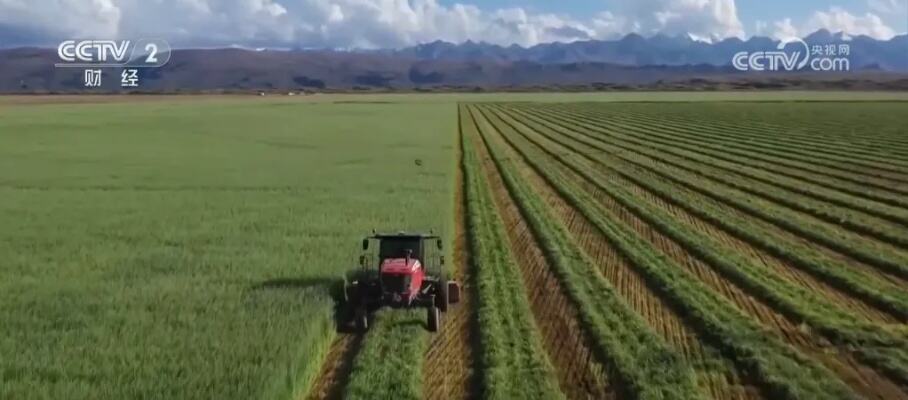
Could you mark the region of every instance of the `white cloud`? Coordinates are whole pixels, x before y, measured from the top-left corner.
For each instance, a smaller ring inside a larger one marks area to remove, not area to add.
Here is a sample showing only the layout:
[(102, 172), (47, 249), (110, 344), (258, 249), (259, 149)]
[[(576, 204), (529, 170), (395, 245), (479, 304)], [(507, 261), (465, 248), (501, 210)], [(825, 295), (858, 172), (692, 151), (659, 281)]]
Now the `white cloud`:
[(898, 15), (908, 20), (908, 0), (868, 0), (868, 5), (871, 10), (877, 13), (885, 15)]
[[(777, 38), (796, 36), (803, 37), (822, 28), (834, 33), (842, 32), (850, 36), (864, 35), (879, 39), (886, 40), (891, 38), (897, 34), (896, 30), (886, 24), (880, 16), (869, 12), (862, 15), (854, 15), (840, 7), (833, 6), (827, 11), (816, 11), (803, 23), (797, 26), (788, 18), (775, 22), (775, 31), (773, 36)], [(886, 3), (896, 3), (900, 0), (880, 0)]]
[(42, 4), (27, 0), (0, 0), (0, 27), (5, 26), (39, 32), (48, 36), (57, 36), (64, 35), (80, 37), (109, 37), (117, 34), (121, 18), (121, 13), (114, 0), (54, 0)]
[(651, 34), (659, 32), (670, 34), (690, 34), (694, 36), (717, 39), (734, 36), (743, 38), (744, 34), (743, 26), (738, 17), (734, 0), (639, 0), (627, 2), (618, 8), (632, 21), (635, 31), (645, 34)]
[(778, 21), (774, 23), (775, 30), (771, 36), (775, 39), (779, 40), (783, 40), (795, 37), (805, 36), (811, 32), (800, 33), (798, 29), (795, 27), (790, 18), (785, 18), (785, 19)]
[[(65, 38), (163, 38), (181, 46), (223, 46), (237, 44), (252, 47), (317, 47), (350, 48), (402, 47), (436, 40), (459, 42), (469, 40), (508, 45), (513, 43), (528, 46), (544, 42), (595, 39), (612, 39), (631, 32), (647, 35), (662, 33), (712, 40), (734, 36), (743, 37), (745, 32), (737, 13), (735, 0), (620, 0), (612, 2), (609, 10), (583, 17), (533, 12), (521, 8), (483, 9), (471, 4), (442, 5), (436, 0), (0, 0), (0, 33), (20, 31), (50, 41)], [(799, 34), (821, 28), (886, 38), (896, 33), (876, 14), (853, 15), (840, 8), (835, 7), (814, 14), (797, 25), (790, 19), (756, 23), (756, 33)], [(905, 9), (908, 0), (866, 0), (876, 12)], [(463, 0), (478, 4), (479, 0)]]
[(867, 13), (863, 16), (856, 16), (838, 7), (833, 7), (827, 12), (818, 11), (814, 13), (812, 17), (808, 20), (808, 28), (813, 27), (826, 29), (835, 32), (841, 31), (851, 35), (865, 35), (879, 39), (890, 39), (897, 33), (890, 27), (886, 25), (877, 14)]
[(506, 44), (532, 45), (549, 41), (571, 41), (615, 34), (620, 26), (597, 19), (584, 23), (560, 15), (531, 13), (519, 8), (483, 10), (473, 5), (457, 4), (445, 7), (434, 0), (106, 0), (0, 0), (0, 30), (11, 27), (27, 31), (41, 31), (54, 38), (111, 37), (131, 38), (162, 37), (182, 45), (226, 45), (237, 43), (250, 46), (271, 45), (311, 47), (396, 47), (437, 40), (460, 42), (470, 40)]

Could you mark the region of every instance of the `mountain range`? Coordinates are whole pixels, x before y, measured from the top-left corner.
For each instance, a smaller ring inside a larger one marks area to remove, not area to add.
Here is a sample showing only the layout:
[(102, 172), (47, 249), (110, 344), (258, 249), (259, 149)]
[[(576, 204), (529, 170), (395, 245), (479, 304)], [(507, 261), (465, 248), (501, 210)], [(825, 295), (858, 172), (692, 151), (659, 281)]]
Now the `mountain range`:
[[(686, 35), (670, 36), (660, 34), (647, 38), (632, 32), (619, 40), (607, 41), (595, 40), (566, 43), (547, 43), (526, 48), (514, 45), (506, 47), (485, 43), (467, 42), (459, 44), (438, 41), (398, 50), (384, 51), (385, 53), (424, 60), (466, 61), (487, 60), (506, 62), (524, 61), (545, 64), (594, 63), (608, 63), (635, 66), (652, 66), (656, 65), (673, 66), (705, 64), (719, 66), (728, 65), (736, 53), (743, 51), (749, 52), (775, 50), (780, 41), (764, 37), (755, 36), (745, 41), (735, 37), (712, 43), (695, 40)], [(887, 40), (879, 40), (866, 36), (849, 37), (842, 33), (832, 33), (827, 30), (819, 30), (803, 39), (809, 45), (848, 44), (850, 51), (849, 58), (853, 69), (877, 68), (890, 71), (908, 71), (908, 34), (899, 35)]]
[[(715, 43), (707, 43), (683, 37), (628, 35), (619, 40), (544, 44), (527, 48), (468, 42), (460, 44), (436, 42), (395, 50), (359, 51), (318, 50), (188, 49), (174, 50), (169, 63), (161, 68), (140, 70), (141, 91), (155, 92), (393, 90), (562, 90), (725, 88), (824, 88), (905, 89), (908, 84), (908, 34), (883, 41), (861, 36), (851, 38), (819, 30), (805, 39), (811, 45), (848, 43), (850, 48), (851, 71), (834, 73), (803, 72), (739, 72), (729, 64), (736, 52), (774, 50), (779, 42), (757, 36), (748, 40), (728, 39)], [(0, 93), (84, 92), (83, 70), (53, 67), (58, 62), (56, 49), (44, 48), (0, 49)], [(94, 91), (120, 91), (120, 69), (105, 70), (104, 85)]]

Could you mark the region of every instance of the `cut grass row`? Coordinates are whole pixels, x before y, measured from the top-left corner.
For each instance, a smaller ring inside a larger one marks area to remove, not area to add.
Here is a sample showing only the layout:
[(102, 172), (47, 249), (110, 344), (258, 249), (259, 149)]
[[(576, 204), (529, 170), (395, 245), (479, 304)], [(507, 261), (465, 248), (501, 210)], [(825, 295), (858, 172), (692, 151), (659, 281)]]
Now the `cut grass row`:
[[(867, 274), (835, 257), (830, 256), (818, 249), (795, 240), (780, 240), (776, 230), (768, 229), (737, 213), (721, 212), (709, 214), (697, 204), (709, 204), (702, 201), (699, 196), (730, 206), (749, 215), (749, 211), (755, 212), (758, 218), (762, 215), (762, 209), (749, 204), (755, 200), (742, 196), (739, 202), (730, 202), (721, 192), (717, 194), (709, 190), (708, 183), (693, 177), (686, 178), (676, 169), (661, 168), (656, 162), (658, 158), (635, 157), (632, 149), (614, 141), (606, 142), (565, 121), (555, 123), (535, 117), (523, 115), (543, 128), (537, 131), (552, 130), (547, 137), (562, 144), (569, 140), (585, 147), (579, 152), (593, 158), (597, 156), (596, 151), (612, 155), (624, 162), (608, 164), (624, 177), (650, 190), (660, 187), (666, 197), (699, 217), (715, 223), (731, 234), (773, 255), (781, 258), (831, 284), (903, 319), (908, 315), (908, 301), (904, 292), (891, 284)], [(640, 171), (648, 172), (667, 182), (657, 186), (657, 180), (643, 180), (638, 177)], [(692, 196), (680, 189), (685, 189), (696, 195)], [(561, 136), (553, 136), (554, 131)]]
[(469, 242), (474, 265), (478, 298), (476, 299), (479, 330), (482, 397), (490, 399), (563, 399), (553, 367), (547, 359), (529, 307), (526, 293), (511, 254), (486, 179), (480, 170), (482, 165), (474, 148), (478, 133), (465, 112), (460, 112), (459, 122), (462, 133), (462, 146), (467, 203)]
[[(905, 212), (899, 208), (908, 207), (908, 201), (903, 194), (893, 191), (892, 185), (868, 183), (866, 179), (858, 179), (838, 177), (804, 168), (790, 165), (771, 160), (766, 160), (745, 150), (728, 149), (721, 145), (708, 144), (684, 137), (684, 132), (679, 132), (673, 128), (654, 124), (646, 129), (636, 126), (623, 126), (624, 129), (637, 134), (651, 135), (655, 138), (665, 140), (680, 147), (716, 158), (738, 163), (742, 165), (767, 171), (789, 178), (799, 180), (846, 193), (859, 198), (865, 198), (894, 207), (900, 214)], [(603, 128), (608, 128), (608, 123), (600, 118), (567, 110), (546, 110), (546, 111), (567, 116), (579, 123), (584, 123)]]
[[(663, 110), (660, 115), (673, 121), (688, 122), (702, 122), (703, 117), (708, 117), (711, 122), (740, 127), (742, 121), (746, 121), (748, 127), (764, 136), (797, 139), (807, 142), (822, 140), (827, 143), (856, 149), (872, 156), (886, 155), (896, 159), (908, 160), (908, 141), (904, 140), (904, 135), (898, 130), (901, 108), (905, 103), (825, 103), (822, 108), (809, 104), (788, 103), (773, 105), (762, 105), (760, 110), (742, 110), (740, 105), (723, 104), (713, 106), (701, 103), (684, 105)], [(633, 112), (630, 105), (623, 110)]]
[[(849, 195), (823, 186), (792, 178), (760, 168), (744, 165), (727, 157), (722, 157), (724, 153), (712, 153), (697, 146), (689, 145), (673, 146), (679, 144), (674, 140), (676, 133), (668, 131), (664, 125), (655, 123), (660, 119), (656, 116), (642, 117), (640, 121), (630, 122), (618, 122), (607, 117), (605, 113), (592, 113), (598, 118), (586, 120), (592, 124), (599, 122), (598, 126), (617, 134), (646, 139), (648, 143), (655, 145), (661, 144), (664, 149), (677, 149), (681, 156), (713, 165), (719, 165), (724, 169), (731, 170), (759, 181), (767, 185), (775, 186), (807, 196), (845, 207), (856, 209), (908, 226), (908, 212), (901, 208), (882, 205), (858, 195)], [(562, 110), (561, 115), (581, 120), (580, 115), (571, 115), (570, 110)]]
[(718, 153), (706, 151), (697, 146), (680, 144), (673, 140), (674, 136), (666, 133), (659, 127), (650, 127), (643, 129), (635, 125), (624, 126), (599, 124), (594, 126), (615, 136), (643, 140), (649, 146), (662, 152), (676, 155), (698, 163), (706, 164), (713, 167), (745, 176), (768, 186), (772, 186), (848, 209), (860, 211), (900, 225), (904, 229), (908, 224), (908, 213), (905, 209), (880, 203), (855, 194), (850, 194), (795, 178), (787, 177), (778, 173), (742, 164), (738, 159)]
[[(753, 196), (718, 182), (680, 171), (676, 168), (663, 167), (656, 170), (682, 185), (729, 204), (740, 210), (807, 239), (899, 277), (908, 277), (908, 256), (903, 250), (837, 229), (824, 222), (790, 209), (774, 205), (760, 196)], [(575, 136), (581, 136), (583, 141), (602, 151), (609, 151), (605, 146), (614, 147), (662, 164), (666, 162), (664, 155), (652, 151), (640, 150), (646, 146), (646, 142), (638, 139), (628, 139), (612, 132), (568, 119), (544, 114), (543, 118), (573, 132)], [(632, 157), (619, 153), (622, 159), (633, 163)]]
[[(506, 151), (505, 158), (519, 165), (518, 169), (569, 232), (573, 239), (593, 261), (597, 271), (613, 286), (626, 304), (645, 321), (646, 325), (674, 351), (681, 355), (686, 363), (693, 368), (698, 387), (701, 392), (715, 398), (742, 399), (760, 399), (758, 388), (733, 367), (729, 359), (722, 357), (720, 350), (701, 339), (674, 306), (649, 284), (641, 273), (611, 245), (608, 239), (555, 191), (507, 145), (501, 145)], [(494, 128), (488, 126), (488, 121), (483, 120), (483, 131), (499, 141), (503, 140)], [(505, 188), (505, 182), (500, 179), (498, 186)], [(537, 258), (545, 258), (540, 251)], [(512, 203), (513, 211), (520, 213)], [(615, 376), (614, 381), (621, 381)], [(550, 266), (548, 270), (556, 270)], [(555, 281), (559, 278), (552, 276)]]
[(520, 176), (511, 163), (503, 159), (502, 151), (489, 132), (483, 132), (482, 137), (508, 189), (544, 250), (547, 257), (573, 301), (579, 305), (584, 326), (588, 329), (601, 357), (610, 361), (616, 370), (624, 390), (639, 399), (651, 399), (674, 398), (681, 399), (700, 398), (695, 385), (692, 371), (624, 302), (611, 285), (598, 271), (590, 260), (569, 237), (564, 228), (558, 224), (547, 207)]
[(610, 132), (618, 137), (627, 138), (624, 142), (633, 145), (638, 152), (648, 155), (657, 154), (667, 164), (698, 174), (736, 189), (750, 193), (751, 195), (764, 197), (777, 203), (833, 224), (838, 224), (851, 230), (897, 246), (908, 246), (908, 213), (893, 215), (879, 212), (874, 208), (869, 208), (862, 202), (851, 199), (836, 192), (818, 188), (807, 189), (802, 182), (795, 182), (766, 172), (745, 167), (735, 163), (717, 159), (654, 140), (651, 136), (645, 140), (616, 125)]
[[(899, 377), (906, 372), (908, 344), (897, 336), (873, 326), (861, 323), (812, 293), (774, 276), (732, 251), (725, 250), (723, 246), (698, 232), (675, 222), (670, 214), (635, 200), (632, 194), (619, 192), (618, 185), (605, 185), (602, 178), (598, 179), (590, 173), (590, 165), (579, 164), (553, 150), (548, 150), (549, 156), (559, 160), (577, 174), (594, 183), (621, 202), (627, 208), (635, 211), (637, 216), (658, 227), (667, 235), (680, 242), (719, 270), (727, 277), (796, 319), (808, 322), (836, 342), (860, 347), (858, 352), (871, 364), (892, 376)], [(725, 216), (718, 216), (703, 203), (690, 203), (685, 201), (670, 187), (660, 187), (636, 178), (634, 174), (623, 173), (622, 177), (654, 192), (695, 215), (717, 225), (723, 221), (735, 222), (747, 226), (746, 221), (734, 221)], [(533, 142), (542, 150), (564, 146), (575, 154), (583, 155), (583, 149), (558, 140), (537, 127), (536, 132), (548, 139), (548, 143)], [(523, 131), (523, 135), (533, 135), (515, 125), (516, 121), (511, 120), (511, 129)], [(585, 154), (586, 159), (590, 162), (596, 161), (591, 155)], [(529, 141), (531, 136), (523, 136)]]
[(474, 142), (497, 209), (498, 214), (504, 223), (505, 232), (529, 298), (529, 304), (549, 360), (555, 368), (562, 393), (569, 399), (610, 398), (616, 389), (612, 371), (600, 362), (591, 345), (591, 341), (582, 328), (580, 312), (563, 288), (553, 266), (548, 262), (541, 247), (513, 199), (487, 148), (477, 137)]
[[(787, 107), (783, 110), (775, 109), (770, 118), (757, 119), (751, 118), (755, 127), (769, 130), (771, 135), (782, 136), (793, 136), (808, 140), (820, 138), (831, 143), (868, 150), (873, 154), (884, 154), (908, 159), (908, 143), (899, 127), (904, 116), (900, 114), (905, 103), (867, 103), (863, 104), (849, 103), (834, 104), (826, 103), (822, 109), (807, 106), (797, 107)], [(717, 114), (713, 120), (735, 123), (739, 118), (729, 113)], [(688, 115), (684, 117), (690, 119), (698, 116)]]
[(535, 150), (515, 137), (516, 133), (506, 124), (492, 116), (493, 121), (503, 134), (507, 142), (568, 202), (593, 223), (634, 266), (640, 270), (655, 287), (680, 308), (701, 334), (720, 347), (735, 361), (737, 366), (748, 372), (762, 384), (767, 393), (776, 398), (849, 398), (853, 396), (849, 389), (825, 369), (776, 340), (766, 336), (763, 330), (681, 268), (671, 262), (628, 228), (607, 217), (594, 199), (577, 186), (573, 179), (558, 173), (559, 169), (548, 162), (545, 148), (539, 147)]
[[(809, 147), (792, 145), (784, 146), (770, 142), (761, 141), (758, 136), (744, 142), (738, 138), (757, 134), (747, 133), (744, 127), (724, 129), (677, 123), (667, 125), (656, 116), (637, 118), (625, 115), (608, 118), (611, 122), (621, 125), (633, 125), (651, 127), (660, 127), (689, 139), (725, 148), (749, 152), (756, 156), (801, 169), (807, 168), (820, 174), (871, 183), (876, 186), (891, 190), (902, 190), (908, 183), (908, 179), (896, 168), (877, 168), (857, 163), (851, 159), (836, 159), (820, 150)], [(602, 118), (598, 112), (591, 110), (589, 111), (577, 111), (597, 118)]]
[(651, 123), (661, 126), (667, 125), (682, 128), (686, 131), (720, 141), (770, 150), (775, 154), (798, 160), (823, 160), (823, 164), (847, 171), (857, 170), (881, 178), (891, 177), (897, 180), (904, 180), (908, 172), (908, 164), (901, 164), (898, 159), (891, 156), (881, 156), (878, 152), (866, 154), (861, 150), (826, 144), (822, 139), (802, 140), (778, 135), (768, 136), (766, 130), (752, 127), (748, 124), (731, 124), (702, 119), (697, 121), (673, 119), (642, 112), (620, 112), (595, 106), (574, 109), (589, 111), (608, 119), (609, 121), (622, 124)]
[[(741, 287), (726, 279), (679, 243), (664, 235), (657, 229), (648, 224), (587, 180), (577, 180), (578, 184), (599, 202), (610, 218), (632, 228), (640, 237), (645, 238), (655, 248), (672, 259), (715, 292), (759, 323), (771, 331), (766, 334), (775, 335), (800, 351), (813, 357), (838, 375), (858, 393), (867, 398), (902, 398), (898, 386), (882, 374), (860, 365), (847, 353), (829, 352), (829, 342), (818, 335), (811, 335), (809, 327), (784, 316), (768, 304), (746, 292)], [(745, 243), (733, 238), (706, 222), (670, 204), (613, 174), (608, 175), (615, 180), (609, 180), (610, 185), (620, 185), (628, 189), (632, 195), (666, 211), (677, 220), (718, 240), (729, 249), (751, 255), (751, 260), (761, 263), (760, 267), (769, 268), (772, 272), (805, 286), (807, 290), (825, 294), (839, 304), (847, 305), (848, 311), (860, 316), (875, 324), (896, 324), (894, 319), (860, 304), (803, 275), (793, 274), (783, 262), (765, 254), (758, 256), (754, 249)], [(577, 218), (562, 213), (562, 218), (574, 225)], [(596, 170), (595, 166), (587, 165), (586, 170)], [(555, 150), (564, 153), (556, 145)], [(717, 398), (731, 398), (724, 395)], [(585, 237), (582, 233), (579, 238)]]

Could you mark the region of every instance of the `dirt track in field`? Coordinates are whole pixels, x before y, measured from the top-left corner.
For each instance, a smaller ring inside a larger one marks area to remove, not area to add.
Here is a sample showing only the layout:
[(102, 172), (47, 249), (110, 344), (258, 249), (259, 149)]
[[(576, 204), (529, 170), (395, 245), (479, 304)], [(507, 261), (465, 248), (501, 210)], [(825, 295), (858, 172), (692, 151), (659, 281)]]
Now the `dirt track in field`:
[(333, 342), (325, 359), (319, 374), (305, 398), (309, 400), (339, 400), (343, 398), (343, 392), (352, 367), (354, 357), (358, 352), (363, 341), (364, 335), (349, 333), (339, 333)]
[(443, 315), (442, 331), (432, 337), (424, 362), (423, 373), (423, 398), (434, 400), (478, 398), (479, 394), (475, 365), (477, 346), (476, 330), (477, 326), (473, 297), (474, 290), (471, 277), (469, 248), (467, 238), (462, 158), (461, 141), (458, 136), (456, 157), (457, 163), (454, 212), (455, 224), (453, 243), (453, 277), (462, 285), (460, 302)]
[(569, 399), (602, 399), (615, 398), (619, 389), (610, 384), (607, 368), (597, 360), (579, 324), (578, 310), (565, 293), (528, 226), (507, 190), (501, 176), (481, 138), (474, 136), (473, 140), (501, 217), (504, 222), (510, 245), (520, 267), (534, 317), (550, 362), (555, 366), (561, 389)]

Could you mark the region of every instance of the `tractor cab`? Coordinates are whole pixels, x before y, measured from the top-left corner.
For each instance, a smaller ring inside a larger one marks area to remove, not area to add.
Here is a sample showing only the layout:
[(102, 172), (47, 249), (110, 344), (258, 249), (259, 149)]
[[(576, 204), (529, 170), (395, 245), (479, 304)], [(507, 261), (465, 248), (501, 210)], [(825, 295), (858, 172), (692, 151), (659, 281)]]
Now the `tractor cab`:
[(458, 283), (453, 281), (445, 281), (443, 272), (444, 262), (442, 239), (434, 234), (417, 234), (401, 232), (394, 234), (374, 234), (363, 239), (362, 246), (363, 253), (360, 257), (361, 271), (359, 278), (353, 281), (346, 291), (348, 300), (355, 302), (357, 309), (357, 324), (364, 330), (367, 325), (366, 313), (383, 306), (398, 308), (427, 307), (429, 318), (428, 325), (431, 331), (438, 330), (439, 311), (447, 311), (449, 303), (456, 303), (459, 299), (460, 288)]

